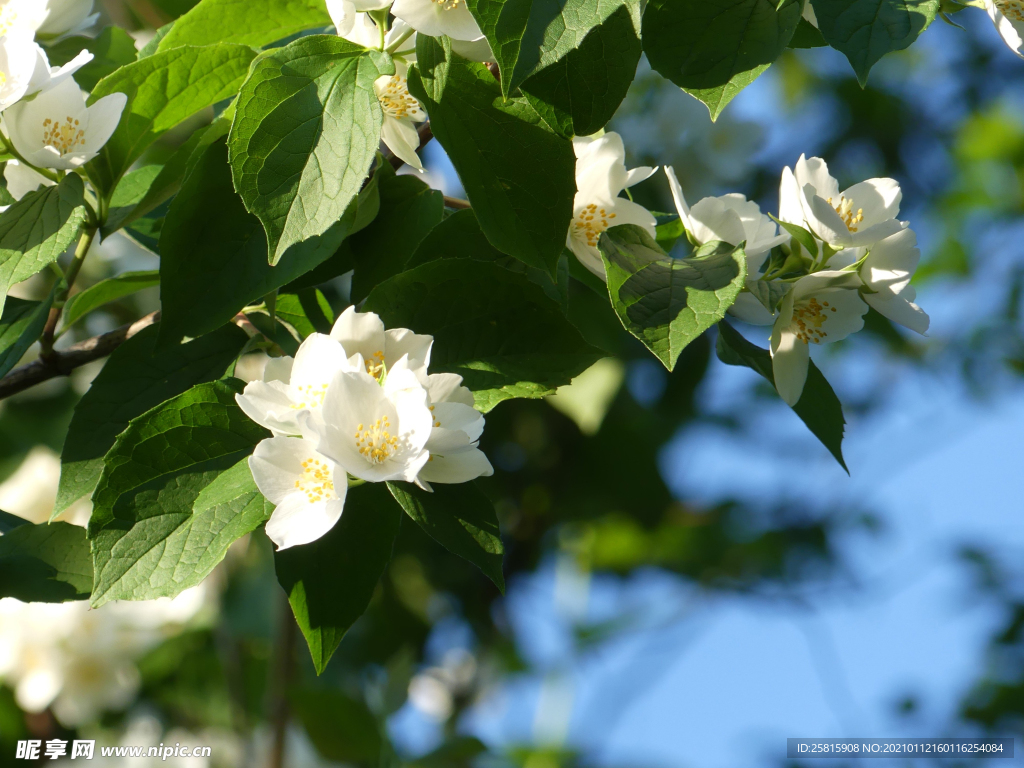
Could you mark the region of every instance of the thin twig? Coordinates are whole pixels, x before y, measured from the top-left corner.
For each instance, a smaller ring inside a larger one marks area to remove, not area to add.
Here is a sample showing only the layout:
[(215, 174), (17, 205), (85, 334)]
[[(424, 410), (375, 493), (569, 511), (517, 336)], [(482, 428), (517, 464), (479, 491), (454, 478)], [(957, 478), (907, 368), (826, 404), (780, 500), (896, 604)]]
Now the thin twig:
[(8, 397), (52, 378), (69, 375), (74, 369), (107, 356), (123, 343), (147, 327), (159, 321), (160, 311), (151, 313), (136, 321), (111, 331), (75, 344), (63, 350), (55, 352), (47, 358), (42, 358), (12, 371), (0, 380), (0, 399)]
[(444, 206), (448, 208), (461, 210), (462, 209), (468, 209), (472, 207), (470, 201), (462, 199), (444, 196), (443, 200), (444, 202)]
[(298, 629), (288, 601), (282, 594), (281, 605), (281, 618), (269, 684), (269, 718), (271, 722), (273, 738), (268, 768), (283, 768), (284, 764), (287, 730), (290, 713), (288, 694), (294, 672)]
[(65, 286), (55, 299), (48, 316), (40, 341), (42, 349), (40, 357), (45, 358), (53, 357), (54, 334), (68, 296), (89, 251), (99, 227), (94, 224), (89, 224), (82, 232), (72, 260), (64, 274)]

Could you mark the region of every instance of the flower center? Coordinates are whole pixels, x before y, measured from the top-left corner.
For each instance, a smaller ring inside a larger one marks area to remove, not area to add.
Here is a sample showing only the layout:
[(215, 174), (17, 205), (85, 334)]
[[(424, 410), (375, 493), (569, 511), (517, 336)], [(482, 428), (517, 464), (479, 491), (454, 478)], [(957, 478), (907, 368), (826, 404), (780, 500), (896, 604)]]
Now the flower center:
[(48, 119), (44, 119), (43, 126), (44, 130), (43, 137), (43, 146), (50, 146), (56, 149), (63, 155), (69, 153), (78, 147), (84, 146), (84, 130), (79, 127), (79, 120), (67, 116), (64, 121)]
[(826, 202), (832, 206), (837, 213), (847, 226), (850, 232), (854, 233), (858, 231), (858, 226), (864, 219), (862, 207), (858, 209), (854, 214), (852, 201), (840, 195), (839, 204), (833, 204), (833, 198), (829, 197)]
[(417, 120), (421, 110), (419, 102), (409, 93), (406, 79), (396, 74), (392, 76), (378, 97), (384, 112), (388, 115), (397, 119), (409, 118)]
[(600, 234), (609, 228), (611, 219), (617, 217), (614, 212), (608, 213), (605, 208), (600, 208), (593, 203), (584, 207), (576, 216), (573, 224), (575, 232), (577, 238), (585, 239), (588, 246), (596, 247)]
[(431, 0), (446, 11), (458, 9), (463, 1), (461, 0)]
[(370, 358), (365, 360), (366, 373), (379, 380), (386, 370), (384, 360), (384, 352), (379, 350), (372, 354)]
[(298, 399), (293, 403), (291, 407), (296, 410), (317, 408), (322, 405), (328, 389), (328, 383), (318, 385), (310, 384), (302, 385), (295, 387)]
[(325, 500), (336, 498), (331, 468), (328, 464), (315, 458), (311, 458), (302, 461), (303, 473), (295, 483), (295, 488), (304, 493), (310, 504)]
[(397, 436), (392, 436), (390, 432), (391, 425), (388, 416), (380, 418), (366, 430), (363, 424), (358, 425), (355, 435), (356, 442), (360, 454), (373, 464), (377, 465), (382, 463), (392, 456), (398, 449), (399, 440)]
[(9, 5), (0, 8), (0, 36), (5, 35), (14, 27), (17, 22), (18, 14), (17, 6)]
[(806, 344), (810, 342), (820, 344), (828, 334), (823, 327), (829, 316), (829, 312), (835, 313), (837, 308), (830, 306), (828, 301), (819, 302), (817, 298), (813, 297), (808, 301), (797, 305), (794, 309), (793, 323), (797, 328), (795, 335)]
[(1024, 22), (1024, 2), (1021, 0), (994, 0), (995, 7), (1005, 16), (1012, 21), (1019, 22)]

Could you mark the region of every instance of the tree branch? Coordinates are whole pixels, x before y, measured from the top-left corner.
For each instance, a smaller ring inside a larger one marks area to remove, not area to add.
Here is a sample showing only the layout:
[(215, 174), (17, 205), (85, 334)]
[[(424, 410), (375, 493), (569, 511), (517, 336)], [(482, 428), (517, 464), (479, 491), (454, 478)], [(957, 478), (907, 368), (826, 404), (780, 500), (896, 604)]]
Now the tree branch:
[(106, 357), (124, 342), (146, 328), (159, 321), (160, 312), (153, 312), (134, 322), (120, 327), (114, 330), (75, 344), (46, 358), (42, 358), (12, 371), (0, 380), (0, 399), (8, 397), (52, 378), (69, 375), (73, 370), (95, 360)]

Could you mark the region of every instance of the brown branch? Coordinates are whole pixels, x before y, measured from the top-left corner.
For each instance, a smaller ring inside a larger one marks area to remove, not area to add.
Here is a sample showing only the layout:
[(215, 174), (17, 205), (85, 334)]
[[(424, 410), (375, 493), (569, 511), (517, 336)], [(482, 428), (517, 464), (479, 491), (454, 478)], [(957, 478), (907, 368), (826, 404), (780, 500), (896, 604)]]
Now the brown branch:
[(467, 200), (445, 196), (444, 196), (443, 201), (445, 207), (458, 210), (472, 208), (471, 203)]
[(267, 768), (283, 768), (285, 764), (285, 754), (290, 710), (288, 696), (295, 670), (295, 653), (297, 644), (298, 628), (287, 598), (282, 594), (279, 601), (281, 605), (280, 620), (268, 684), (269, 706), (269, 718), (272, 729), (272, 742)]
[(93, 361), (107, 356), (124, 342), (146, 328), (159, 321), (160, 312), (153, 312), (134, 322), (120, 327), (107, 333), (85, 340), (14, 370), (0, 380), (0, 399), (8, 397), (52, 378), (69, 375), (75, 369)]

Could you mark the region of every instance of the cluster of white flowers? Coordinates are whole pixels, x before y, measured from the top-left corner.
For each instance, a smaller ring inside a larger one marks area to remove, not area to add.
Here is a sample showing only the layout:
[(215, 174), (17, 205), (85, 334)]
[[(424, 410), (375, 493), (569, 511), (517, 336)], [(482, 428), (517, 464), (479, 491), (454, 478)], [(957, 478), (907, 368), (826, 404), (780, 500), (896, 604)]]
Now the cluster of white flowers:
[[(785, 168), (781, 177), (779, 221), (804, 229), (811, 240), (803, 245), (740, 193), (706, 198), (689, 207), (671, 166), (665, 168), (678, 214), (692, 243), (699, 245), (716, 240), (743, 247), (747, 261), (747, 285), (729, 311), (734, 317), (755, 325), (772, 325), (771, 350), (776, 387), (784, 400), (793, 406), (802, 394), (808, 370), (809, 345), (838, 341), (861, 329), (869, 305), (889, 319), (923, 335), (928, 330), (929, 316), (915, 304), (915, 292), (910, 282), (920, 257), (915, 233), (898, 217), (902, 191), (893, 179), (870, 179), (842, 192), (822, 159), (801, 156), (794, 169)], [(576, 139), (578, 192), (566, 244), (586, 267), (604, 280), (603, 262), (597, 246), (601, 232), (620, 224), (635, 224), (655, 235), (655, 218), (641, 206), (619, 196), (623, 189), (652, 175), (654, 168), (625, 169), (623, 144), (618, 134), (608, 133), (596, 139)]]
[[(382, 76), (375, 82), (375, 90), (383, 112), (382, 141), (402, 161), (420, 171), (424, 170), (416, 153), (420, 140), (415, 124), (425, 122), (427, 116), (420, 103), (409, 93), (407, 79), (408, 66), (416, 60), (416, 33), (420, 32), (432, 36), (449, 35), (454, 52), (472, 61), (486, 62), (494, 60), (489, 46), (464, 0), (326, 0), (328, 11), (339, 36), (364, 47), (388, 51), (394, 57), (396, 74)], [(394, 23), (387, 27), (388, 12), (395, 17)]]
[[(0, 598), (0, 680), (12, 688), (21, 709), (35, 713), (50, 708), (64, 726), (73, 727), (94, 721), (103, 711), (121, 709), (133, 700), (140, 684), (136, 660), (169, 635), (194, 619), (208, 601), (210, 591), (203, 584), (174, 598), (130, 603), (112, 603), (92, 611), (86, 602), (54, 604), (21, 602), (12, 598)], [(60, 474), (60, 458), (46, 447), (34, 448), (17, 470), (0, 485), (0, 509), (39, 525), (47, 521), (53, 508)], [(59, 519), (84, 527), (92, 507), (88, 501), (77, 504)]]
[[(116, 129), (127, 100), (125, 94), (117, 93), (104, 97), (86, 107), (86, 95), (71, 76), (92, 59), (92, 54), (85, 50), (62, 67), (51, 67), (45, 52), (36, 39), (50, 40), (87, 27), (95, 22), (96, 15), (91, 15), (94, 0), (0, 0), (0, 125), (8, 152), (12, 150), (31, 166), (62, 172), (77, 169), (96, 156)], [(8, 189), (16, 199), (44, 184), (53, 183), (17, 160), (10, 160), (4, 168)]]
[(141, 656), (193, 619), (207, 602), (207, 588), (201, 585), (184, 592), (175, 598), (132, 603), (113, 603), (96, 610), (90, 609), (87, 602), (51, 603), (24, 603), (11, 598), (0, 599), (0, 679), (13, 688), (18, 705), (25, 711), (35, 713), (50, 708), (61, 723), (70, 728), (94, 721), (103, 711), (123, 709), (134, 699), (140, 684), (137, 662)]
[(329, 335), (313, 334), (303, 342), (295, 356), (269, 360), (262, 381), (251, 381), (236, 401), (250, 418), (273, 432), (274, 436), (259, 443), (249, 463), (255, 482), (265, 497), (277, 506), (266, 527), (267, 534), (281, 549), (314, 541), (328, 532), (340, 518), (350, 482), (406, 481), (430, 491), (429, 483), (462, 483), (494, 472), (478, 445), (485, 419), (473, 406), (474, 398), (457, 374), (427, 374), (433, 338), (403, 329), (386, 329), (376, 313), (358, 313), (351, 306), (339, 318)]

